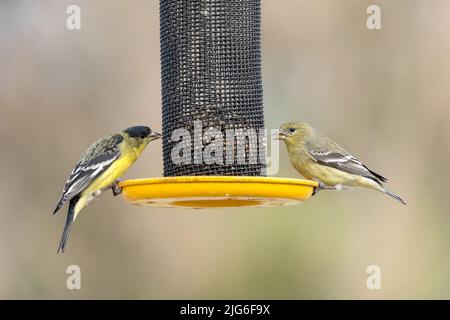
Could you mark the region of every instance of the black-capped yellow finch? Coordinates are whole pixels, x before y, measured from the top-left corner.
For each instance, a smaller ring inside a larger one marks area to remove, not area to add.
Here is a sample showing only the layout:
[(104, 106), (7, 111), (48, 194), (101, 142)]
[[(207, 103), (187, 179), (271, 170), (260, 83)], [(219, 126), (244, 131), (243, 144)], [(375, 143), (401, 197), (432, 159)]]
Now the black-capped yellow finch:
[(117, 184), (118, 180), (125, 172), (137, 159), (149, 142), (161, 138), (161, 134), (152, 131), (149, 127), (143, 126), (135, 126), (126, 129), (118, 133), (108, 136), (93, 143), (82, 156), (71, 173), (64, 187), (62, 195), (54, 211), (54, 215), (65, 203), (69, 202), (67, 217), (63, 233), (60, 242), (58, 250), (64, 252), (68, 239), (72, 224), (81, 210), (93, 200), (99, 197), (102, 192), (108, 189), (112, 188), (115, 196), (121, 191)]
[(386, 189), (383, 184), (387, 179), (371, 170), (360, 161), (346, 151), (335, 142), (319, 133), (308, 124), (296, 121), (292, 121), (283, 124), (277, 133), (277, 138), (285, 142), (291, 163), (298, 172), (307, 179), (314, 180), (319, 183), (319, 189), (334, 189), (339, 190), (345, 187), (362, 187), (376, 190), (384, 193), (390, 196), (404, 204), (406, 204), (400, 197)]

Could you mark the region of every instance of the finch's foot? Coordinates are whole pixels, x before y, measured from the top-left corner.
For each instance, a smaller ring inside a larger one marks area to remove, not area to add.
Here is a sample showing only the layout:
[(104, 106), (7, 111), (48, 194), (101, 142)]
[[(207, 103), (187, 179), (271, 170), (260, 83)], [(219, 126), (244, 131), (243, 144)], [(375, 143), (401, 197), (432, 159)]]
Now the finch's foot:
[(112, 185), (111, 187), (112, 189), (113, 195), (116, 196), (120, 195), (122, 192), (122, 188), (117, 184), (121, 181), (122, 181), (121, 179), (117, 179)]
[(319, 180), (315, 180), (318, 184), (318, 186), (314, 188), (312, 195), (314, 196), (317, 193), (322, 190), (339, 190), (335, 187), (337, 186), (328, 186), (324, 184), (324, 183)]
[(313, 189), (313, 191), (312, 196), (313, 196), (319, 192), (320, 191), (324, 189), (325, 189), (325, 185), (320, 181), (319, 180), (315, 180), (318, 184), (318, 186)]

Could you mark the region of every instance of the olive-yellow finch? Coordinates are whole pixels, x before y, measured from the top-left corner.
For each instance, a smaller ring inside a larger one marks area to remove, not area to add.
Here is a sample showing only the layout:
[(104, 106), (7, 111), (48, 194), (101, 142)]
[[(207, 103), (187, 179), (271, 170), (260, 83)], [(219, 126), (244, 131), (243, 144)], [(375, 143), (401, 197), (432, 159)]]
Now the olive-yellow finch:
[(71, 227), (79, 212), (93, 200), (97, 198), (106, 189), (113, 188), (113, 193), (116, 195), (121, 192), (117, 185), (117, 181), (134, 162), (135, 162), (149, 142), (161, 138), (161, 135), (144, 126), (135, 126), (126, 129), (116, 134), (111, 135), (99, 140), (92, 144), (82, 156), (71, 173), (64, 187), (62, 195), (54, 211), (54, 215), (65, 203), (69, 201), (69, 205), (66, 222), (58, 250), (64, 252), (68, 239)]
[(286, 144), (290, 160), (296, 170), (303, 176), (308, 179), (314, 180), (319, 183), (319, 189), (341, 189), (346, 186), (351, 187), (363, 187), (376, 190), (384, 193), (390, 196), (404, 204), (407, 204), (398, 196), (384, 188), (382, 183), (387, 181), (387, 179), (371, 170), (332, 140), (322, 135), (307, 124), (295, 121), (285, 123), (281, 126), (278, 132), (278, 139), (283, 140)]

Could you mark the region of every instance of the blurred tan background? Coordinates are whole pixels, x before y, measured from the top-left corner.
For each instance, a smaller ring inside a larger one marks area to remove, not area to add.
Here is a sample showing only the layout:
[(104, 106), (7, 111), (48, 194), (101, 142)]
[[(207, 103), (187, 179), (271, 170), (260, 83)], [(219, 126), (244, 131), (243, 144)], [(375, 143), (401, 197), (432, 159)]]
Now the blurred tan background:
[[(446, 0), (426, 1), (299, 0), (263, 1), (263, 65), (266, 126), (275, 129), (281, 122), (292, 119), (304, 120), (331, 136), (375, 170), (390, 178), (389, 187), (409, 202), (406, 207), (381, 194), (364, 190), (336, 193), (326, 191), (299, 206), (271, 209), (195, 210), (166, 210), (132, 207), (108, 193), (85, 209), (74, 225), (66, 254), (55, 255), (65, 218), (65, 210), (55, 218), (51, 215), (67, 176), (82, 152), (99, 137), (134, 124), (149, 124), (157, 130), (161, 129), (158, 1), (133, 0), (39, 1), (1, 0), (0, 5), (0, 164), (2, 176), (0, 183), (0, 298), (90, 298), (160, 299), (169, 298), (287, 298), (450, 298), (450, 211), (448, 199), (450, 152), (450, 2)], [(161, 144), (157, 143), (150, 147), (127, 174), (127, 178), (162, 175)], [(82, 10), (82, 31), (66, 30), (66, 8), (70, 4), (80, 5)], [(67, 291), (65, 268), (72, 264), (80, 265), (82, 273), (82, 290)], [(382, 30), (369, 31), (366, 26), (366, 7), (373, 3), (381, 6)], [(379, 265), (382, 273), (382, 290), (366, 289), (366, 267), (373, 264)], [(282, 168), (278, 176), (297, 177), (281, 147)]]

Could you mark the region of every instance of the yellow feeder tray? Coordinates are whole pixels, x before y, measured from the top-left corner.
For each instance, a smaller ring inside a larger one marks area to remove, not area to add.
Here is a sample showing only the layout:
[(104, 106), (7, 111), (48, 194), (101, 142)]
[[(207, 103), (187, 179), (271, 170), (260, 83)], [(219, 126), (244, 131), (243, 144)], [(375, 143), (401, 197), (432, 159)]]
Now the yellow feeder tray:
[(170, 177), (126, 180), (119, 183), (124, 198), (131, 204), (158, 207), (212, 208), (227, 207), (267, 207), (296, 204), (309, 198), (318, 184), (314, 181), (298, 179), (236, 176), (182, 176), (178, 177)]

